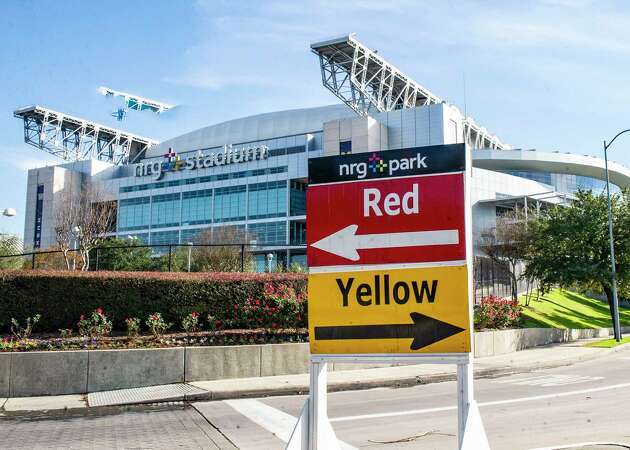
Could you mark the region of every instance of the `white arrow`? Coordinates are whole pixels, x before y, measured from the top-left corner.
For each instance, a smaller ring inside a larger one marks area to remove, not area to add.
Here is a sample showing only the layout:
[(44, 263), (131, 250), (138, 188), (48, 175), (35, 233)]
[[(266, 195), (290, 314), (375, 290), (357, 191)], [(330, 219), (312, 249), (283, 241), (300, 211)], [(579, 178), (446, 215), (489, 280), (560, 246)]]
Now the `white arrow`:
[(356, 250), (363, 249), (378, 249), (408, 247), (459, 244), (459, 233), (457, 229), (447, 230), (390, 233), (357, 235), (358, 225), (354, 224), (342, 229), (310, 245), (319, 249), (353, 261), (357, 261), (361, 258)]

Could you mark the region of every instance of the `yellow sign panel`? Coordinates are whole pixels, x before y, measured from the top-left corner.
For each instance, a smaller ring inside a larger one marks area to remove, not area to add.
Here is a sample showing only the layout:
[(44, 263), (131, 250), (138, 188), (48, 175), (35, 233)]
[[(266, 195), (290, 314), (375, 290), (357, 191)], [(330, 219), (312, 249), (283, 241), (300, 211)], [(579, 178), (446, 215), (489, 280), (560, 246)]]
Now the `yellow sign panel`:
[(310, 274), (308, 281), (308, 309), (310, 348), (312, 354), (463, 353), (471, 351), (471, 344), (467, 270), (465, 266), (377, 270), (369, 271), (319, 273)]

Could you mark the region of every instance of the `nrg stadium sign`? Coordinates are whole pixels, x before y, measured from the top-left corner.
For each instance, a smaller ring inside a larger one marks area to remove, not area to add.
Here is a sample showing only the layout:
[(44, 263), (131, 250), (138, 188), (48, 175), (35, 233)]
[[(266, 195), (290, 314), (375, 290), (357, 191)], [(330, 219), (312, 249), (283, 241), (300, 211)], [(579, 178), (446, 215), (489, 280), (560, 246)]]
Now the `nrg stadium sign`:
[(161, 179), (166, 172), (175, 172), (183, 170), (192, 170), (245, 162), (267, 159), (269, 150), (267, 146), (245, 146), (241, 148), (235, 148), (230, 144), (224, 146), (222, 151), (205, 154), (199, 150), (194, 156), (190, 156), (184, 159), (170, 148), (167, 154), (164, 155), (164, 161), (154, 161), (136, 164), (135, 171), (135, 177), (153, 176), (155, 180)]

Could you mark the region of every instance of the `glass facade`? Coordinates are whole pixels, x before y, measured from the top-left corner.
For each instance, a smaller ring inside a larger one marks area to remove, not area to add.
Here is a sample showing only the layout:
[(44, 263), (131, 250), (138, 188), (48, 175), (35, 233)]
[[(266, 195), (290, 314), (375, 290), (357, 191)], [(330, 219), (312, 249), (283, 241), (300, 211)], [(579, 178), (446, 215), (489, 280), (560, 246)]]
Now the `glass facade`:
[[(505, 173), (516, 176), (532, 180), (552, 186), (558, 192), (573, 194), (580, 190), (591, 190), (597, 194), (604, 192), (606, 187), (605, 181), (590, 177), (578, 175), (557, 173), (533, 171), (505, 171)], [(611, 183), (611, 192), (619, 192), (619, 188)]]
[(179, 231), (175, 230), (173, 231), (168, 231), (152, 232), (150, 236), (150, 241), (151, 245), (174, 244), (179, 244)]
[(180, 225), (180, 199), (181, 195), (178, 193), (153, 196), (151, 198), (151, 227), (172, 227)]
[(137, 197), (139, 198), (124, 199), (120, 201), (118, 211), (118, 231), (124, 231), (145, 229), (149, 227), (150, 220), (151, 202), (150, 197)]
[(291, 180), (290, 183), (291, 188), (290, 191), (290, 215), (293, 216), (306, 215), (306, 191), (307, 187), (306, 183), (301, 182), (296, 180)]
[(268, 175), (282, 173), (287, 173), (288, 167), (286, 166), (275, 167), (235, 172), (182, 179), (156, 182), (130, 186), (123, 186), (119, 188), (119, 193), (126, 193), (170, 187), (180, 186), (218, 181), (256, 176)]
[(214, 203), (214, 213), (213, 217), (215, 223), (234, 221), (242, 221), (246, 219), (247, 210), (246, 195), (247, 185), (241, 185), (235, 186), (219, 188), (215, 188)]
[(250, 240), (256, 240), (257, 245), (286, 245), (286, 221), (278, 221), (276, 222), (250, 223), (247, 227), (248, 235)]
[(34, 243), (33, 248), (41, 248), (42, 220), (43, 211), (44, 189), (44, 185), (37, 185), (37, 193), (35, 213)]
[(286, 216), (287, 210), (287, 184), (285, 180), (271, 182), (252, 184), (248, 187), (248, 219), (262, 219), (276, 217), (282, 217)]
[(208, 224), (212, 223), (213, 189), (207, 189), (205, 190), (186, 192), (182, 193), (182, 204), (181, 221), (182, 225), (187, 225)]

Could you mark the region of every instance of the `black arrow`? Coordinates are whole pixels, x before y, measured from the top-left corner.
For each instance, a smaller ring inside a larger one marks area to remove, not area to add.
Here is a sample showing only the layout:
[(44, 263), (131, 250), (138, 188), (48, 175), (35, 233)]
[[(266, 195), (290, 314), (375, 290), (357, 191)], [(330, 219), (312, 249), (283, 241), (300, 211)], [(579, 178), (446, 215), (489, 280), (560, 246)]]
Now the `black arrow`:
[(324, 340), (365, 339), (396, 339), (413, 338), (410, 348), (414, 351), (466, 330), (464, 329), (419, 313), (413, 312), (409, 314), (414, 323), (408, 324), (360, 325), (352, 326), (331, 326), (315, 327), (315, 340)]

